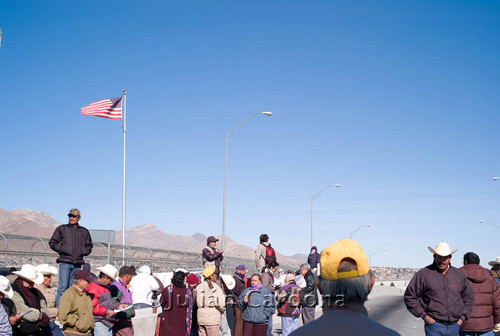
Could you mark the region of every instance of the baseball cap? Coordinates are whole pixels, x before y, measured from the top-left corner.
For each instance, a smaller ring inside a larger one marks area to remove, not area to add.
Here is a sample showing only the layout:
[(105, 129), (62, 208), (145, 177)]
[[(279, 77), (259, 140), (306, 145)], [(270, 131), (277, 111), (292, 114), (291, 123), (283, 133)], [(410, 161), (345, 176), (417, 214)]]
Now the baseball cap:
[(77, 209), (77, 208), (73, 208), (69, 210), (68, 215), (80, 216), (80, 210)]
[[(334, 280), (357, 277), (363, 276), (369, 272), (369, 262), (361, 246), (355, 241), (348, 239), (342, 239), (322, 250), (320, 258), (321, 274), (321, 278), (328, 280)], [(338, 268), (341, 261), (346, 258), (354, 259), (357, 267), (357, 270), (346, 272), (338, 272)]]
[(82, 270), (78, 270), (74, 275), (74, 279), (76, 280), (80, 280), (79, 279), (87, 281), (90, 284), (92, 281), (88, 272)]
[(215, 273), (215, 269), (209, 266), (210, 267), (206, 267), (203, 271), (202, 274), (204, 278), (207, 278), (211, 276), (211, 275)]
[(246, 267), (242, 264), (241, 264), (237, 266), (236, 265), (236, 270), (241, 270), (246, 271)]
[(216, 242), (219, 240), (217, 239), (213, 236), (209, 236), (207, 239), (207, 244), (212, 242)]

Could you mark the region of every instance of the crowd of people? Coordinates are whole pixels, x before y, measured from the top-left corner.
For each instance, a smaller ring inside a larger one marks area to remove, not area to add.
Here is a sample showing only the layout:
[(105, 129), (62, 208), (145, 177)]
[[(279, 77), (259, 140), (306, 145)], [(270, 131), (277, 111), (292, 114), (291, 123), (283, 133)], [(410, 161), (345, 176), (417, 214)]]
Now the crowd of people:
[[(222, 273), (223, 250), (217, 248), (217, 238), (210, 236), (202, 253), (204, 269), (201, 273), (191, 273), (182, 268), (175, 270), (167, 286), (153, 274), (149, 266), (124, 266), (119, 269), (109, 264), (97, 268), (95, 275), (83, 258), (92, 252), (92, 242), (89, 232), (78, 224), (81, 216), (79, 209), (70, 209), (68, 223), (56, 228), (49, 244), (52, 249), (59, 253), (58, 268), (45, 264), (23, 264), (20, 270), (12, 270), (6, 277), (0, 276), (0, 335), (53, 335), (134, 336), (133, 318), (137, 309), (149, 308), (154, 315), (161, 306), (155, 336), (187, 336), (191, 335), (212, 336), (273, 336), (273, 317), (276, 311), (281, 320), (281, 334), (285, 336), (328, 335), (398, 335), (398, 333), (370, 319), (364, 304), (375, 283), (374, 272), (370, 269), (367, 257), (359, 244), (349, 239), (340, 240), (318, 253), (316, 246), (311, 247), (308, 261), (295, 270), (282, 271), (279, 266), (274, 249), (269, 242), (269, 235), (261, 234), (255, 253), (255, 269), (250, 272), (244, 264), (237, 265), (232, 275)], [(500, 257), (490, 262), (491, 270), (479, 266), (479, 256), (471, 251), (463, 256), (464, 266), (458, 269), (450, 265), (453, 252), (447, 243), (441, 242), (434, 248), (428, 247), (433, 256), (433, 263), (415, 273), (404, 294), (404, 301), (410, 313), (423, 320), (426, 335), (465, 336), (481, 335), (492, 336), (494, 331), (500, 331)], [(322, 317), (315, 317), (316, 308), (320, 302), (318, 293), (322, 295)], [(59, 276), (57, 292), (51, 287), (52, 277)], [(299, 328), (299, 318), (303, 325)]]

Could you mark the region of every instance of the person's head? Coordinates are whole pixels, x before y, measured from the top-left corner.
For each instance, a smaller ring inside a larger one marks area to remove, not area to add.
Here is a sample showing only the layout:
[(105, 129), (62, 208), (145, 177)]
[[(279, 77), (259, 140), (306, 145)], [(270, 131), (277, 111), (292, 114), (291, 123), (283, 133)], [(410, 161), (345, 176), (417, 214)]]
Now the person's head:
[(285, 284), (295, 283), (295, 275), (292, 273), (288, 273), (285, 277)]
[(311, 269), (310, 265), (307, 263), (305, 263), (300, 265), (300, 272), (302, 276), (305, 276)]
[(434, 249), (428, 246), (429, 251), (433, 254), (434, 264), (438, 271), (442, 273), (447, 271), (450, 265), (452, 254), (458, 250), (451, 251), (450, 246), (445, 242), (439, 242)]
[(42, 273), (34, 266), (29, 264), (26, 264), (22, 266), (20, 271), (15, 271), (11, 273), (16, 274), (21, 281), (22, 286), (31, 288), (32, 286), (33, 288), (34, 283), (40, 284), (43, 282), (44, 278)]
[(44, 287), (48, 287), (50, 286), (52, 281), (52, 277), (58, 274), (58, 270), (54, 267), (47, 264), (42, 264), (35, 267), (43, 276), (43, 282), (41, 283)]
[(373, 286), (375, 280), (373, 275), (369, 268), (368, 260), (360, 245), (354, 241), (349, 239), (342, 239), (323, 250), (320, 258), (321, 274), (318, 278), (318, 288), (323, 295), (325, 307), (334, 307), (347, 306), (353, 303), (364, 303)]
[(496, 272), (500, 272), (500, 257), (497, 257), (496, 260), (492, 261), (491, 260), (488, 264), (493, 267), (491, 268)]
[(267, 242), (268, 242), (269, 238), (267, 234), (261, 234), (260, 237), (260, 243)]
[(96, 269), (100, 272), (98, 276), (98, 281), (107, 286), (110, 284), (115, 281), (118, 276), (119, 272), (115, 267), (109, 264), (107, 264), (103, 267), (99, 267)]
[(187, 274), (181, 271), (178, 271), (173, 274), (171, 282), (175, 287), (180, 288), (185, 287), (185, 281)]
[(186, 281), (191, 289), (196, 287), (199, 283), (199, 280), (195, 273), (191, 273), (187, 276)]
[(81, 291), (82, 291), (86, 290), (91, 282), (91, 280), (90, 276), (87, 271), (80, 270), (74, 273), (74, 285)]
[(207, 239), (207, 246), (214, 247), (216, 246), (218, 239), (217, 239), (213, 236), (209, 236)]
[(256, 273), (251, 276), (251, 285), (255, 286), (261, 283), (262, 282), (261, 277), (259, 274)]
[(78, 224), (79, 220), (80, 220), (81, 216), (80, 210), (76, 209), (77, 208), (72, 208), (68, 213), (69, 224), (75, 225), (73, 224)]
[(480, 263), (480, 259), (478, 255), (472, 252), (469, 252), (464, 255), (463, 260), (464, 265), (473, 264), (479, 265)]
[(310, 252), (310, 254), (315, 254), (317, 251), (317, 247), (316, 246), (312, 246)]
[(12, 298), (13, 294), (13, 290), (8, 279), (6, 277), (2, 276), (0, 276), (0, 300), (3, 301), (5, 297)]
[(215, 273), (215, 269), (209, 266), (204, 269), (202, 273), (203, 277), (209, 284), (210, 288), (212, 288), (212, 283), (217, 281), (217, 274)]
[(279, 265), (280, 264), (275, 261), (271, 261), (268, 267), (273, 273), (277, 271)]
[(132, 270), (130, 266), (122, 266), (119, 271), (119, 278), (127, 285), (129, 284), (132, 278), (133, 271)]
[(236, 273), (243, 275), (247, 274), (246, 273), (246, 267), (243, 265), (241, 264), (236, 267)]

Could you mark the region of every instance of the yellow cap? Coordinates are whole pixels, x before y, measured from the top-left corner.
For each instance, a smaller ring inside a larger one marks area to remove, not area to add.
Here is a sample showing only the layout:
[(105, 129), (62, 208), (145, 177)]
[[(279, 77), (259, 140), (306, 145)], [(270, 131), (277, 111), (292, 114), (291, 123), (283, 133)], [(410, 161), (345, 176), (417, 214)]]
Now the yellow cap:
[[(369, 265), (368, 260), (361, 246), (355, 241), (348, 239), (342, 239), (329, 246), (321, 251), (320, 263), (321, 269), (321, 277), (328, 280), (333, 280), (363, 276), (369, 272)], [(351, 258), (356, 262), (357, 270), (346, 272), (338, 272), (339, 263), (345, 258)]]
[(215, 269), (209, 266), (210, 267), (206, 267), (203, 271), (202, 274), (204, 278), (208, 278), (210, 276), (214, 273), (215, 273)]

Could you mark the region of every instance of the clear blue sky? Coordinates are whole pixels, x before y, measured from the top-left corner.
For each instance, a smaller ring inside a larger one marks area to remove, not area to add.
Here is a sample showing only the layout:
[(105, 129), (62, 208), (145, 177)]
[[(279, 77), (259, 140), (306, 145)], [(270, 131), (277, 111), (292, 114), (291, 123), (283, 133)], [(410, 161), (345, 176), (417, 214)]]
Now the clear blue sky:
[(442, 240), (459, 249), (453, 263), (459, 266), (463, 252), (476, 251), (484, 264), (500, 255), (498, 229), (479, 220), (487, 220), (500, 225), (500, 182), (490, 178), (500, 175), (500, 94), (500, 4), (496, 1), (137, 1), (0, 1), (0, 23), (3, 33), (0, 55), (0, 207), (7, 209), (24, 208), (42, 211), (63, 222), (70, 207), (82, 209), (82, 224), (90, 228), (121, 229), (122, 145), (121, 121), (82, 116), (78, 109), (98, 99), (120, 96), (123, 89), (128, 91), (127, 227), (152, 223), (170, 234), (221, 234), (225, 131), (254, 112), (273, 111), (273, 117), (257, 116), (230, 137), (228, 170), (227, 235), (241, 243), (256, 247), (259, 233), (268, 233), (275, 248), (284, 254), (307, 253), (310, 246), (310, 197), (328, 184), (339, 183), (342, 188), (328, 189), (314, 202), (315, 243), (321, 249), (344, 237), (361, 225), (371, 224), (354, 235), (368, 255), (381, 248), (388, 250), (373, 257), (373, 265), (420, 267), (432, 261), (427, 248)]

